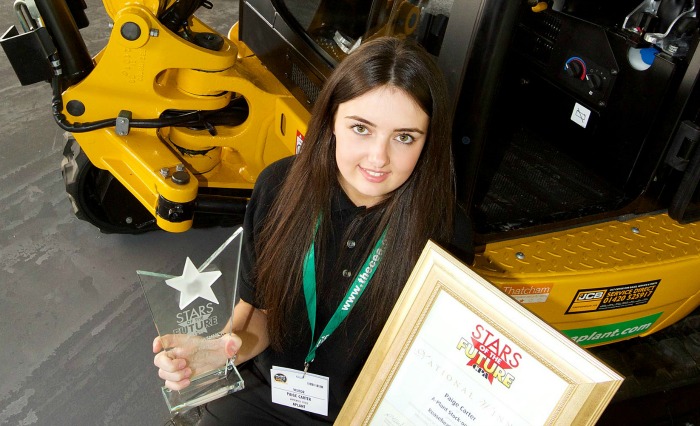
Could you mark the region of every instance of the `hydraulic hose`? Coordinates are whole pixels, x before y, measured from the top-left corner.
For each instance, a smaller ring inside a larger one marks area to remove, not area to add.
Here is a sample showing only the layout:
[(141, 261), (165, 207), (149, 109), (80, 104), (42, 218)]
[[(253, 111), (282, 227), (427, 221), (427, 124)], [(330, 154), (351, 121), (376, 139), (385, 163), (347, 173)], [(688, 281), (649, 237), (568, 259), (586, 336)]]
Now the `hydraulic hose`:
[(47, 0), (34, 0), (37, 8), (57, 49), (63, 65), (63, 77), (72, 84), (76, 84), (92, 71), (94, 64), (68, 5), (65, 1)]
[[(74, 133), (80, 133), (92, 131), (110, 127), (115, 127), (117, 123), (117, 118), (104, 119), (98, 121), (82, 123), (69, 123), (63, 112), (62, 87), (60, 75), (55, 75), (51, 81), (53, 95), (52, 102), (52, 110), (55, 121), (61, 129)], [(135, 128), (158, 128), (172, 126), (182, 126), (200, 124), (206, 121), (205, 113), (198, 111), (190, 111), (176, 116), (164, 118), (135, 120), (130, 121), (129, 126)]]

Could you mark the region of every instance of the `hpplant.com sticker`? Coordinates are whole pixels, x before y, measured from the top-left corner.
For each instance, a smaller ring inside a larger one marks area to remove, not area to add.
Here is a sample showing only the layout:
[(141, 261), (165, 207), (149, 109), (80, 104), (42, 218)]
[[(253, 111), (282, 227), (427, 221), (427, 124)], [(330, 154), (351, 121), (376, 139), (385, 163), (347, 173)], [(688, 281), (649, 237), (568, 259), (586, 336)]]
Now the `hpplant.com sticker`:
[(464, 354), (469, 360), (466, 365), (471, 367), (480, 374), (492, 384), (495, 380), (509, 389), (515, 380), (514, 369), (518, 367), (522, 356), (519, 352), (514, 351), (510, 346), (481, 324), (477, 324), (471, 334), (469, 339), (462, 337), (457, 344), (456, 348), (464, 352)]
[(585, 346), (596, 344), (609, 343), (630, 338), (649, 331), (662, 314), (662, 312), (643, 317), (616, 323), (576, 329), (560, 330), (564, 334), (580, 345)]

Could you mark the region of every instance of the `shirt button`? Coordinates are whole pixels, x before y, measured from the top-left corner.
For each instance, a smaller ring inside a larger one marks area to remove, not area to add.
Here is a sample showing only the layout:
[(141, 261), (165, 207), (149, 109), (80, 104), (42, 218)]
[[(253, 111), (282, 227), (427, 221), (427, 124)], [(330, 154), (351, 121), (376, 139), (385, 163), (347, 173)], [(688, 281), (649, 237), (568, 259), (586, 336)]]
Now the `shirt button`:
[(350, 249), (354, 248), (356, 244), (354, 240), (348, 240), (346, 244), (349, 249), (350, 247)]
[(345, 269), (344, 271), (343, 269), (342, 275), (347, 278), (351, 277), (352, 274), (350, 270)]

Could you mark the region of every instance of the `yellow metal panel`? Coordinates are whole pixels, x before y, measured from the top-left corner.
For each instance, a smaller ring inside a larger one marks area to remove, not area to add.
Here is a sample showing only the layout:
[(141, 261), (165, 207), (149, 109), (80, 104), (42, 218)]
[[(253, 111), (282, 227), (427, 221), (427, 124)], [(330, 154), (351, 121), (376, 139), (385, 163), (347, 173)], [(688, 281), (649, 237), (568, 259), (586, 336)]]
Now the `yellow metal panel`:
[[(613, 340), (580, 342), (584, 344), (598, 344), (652, 333), (676, 321), (689, 313), (700, 304), (700, 224), (680, 225), (663, 213), (620, 221), (612, 221), (548, 234), (489, 244), (476, 258), (474, 270), (554, 326), (570, 335), (577, 334), (571, 330), (603, 328), (621, 324), (624, 331), (626, 324), (636, 324), (634, 334), (606, 336)], [(634, 322), (641, 319), (651, 319), (641, 325)]]

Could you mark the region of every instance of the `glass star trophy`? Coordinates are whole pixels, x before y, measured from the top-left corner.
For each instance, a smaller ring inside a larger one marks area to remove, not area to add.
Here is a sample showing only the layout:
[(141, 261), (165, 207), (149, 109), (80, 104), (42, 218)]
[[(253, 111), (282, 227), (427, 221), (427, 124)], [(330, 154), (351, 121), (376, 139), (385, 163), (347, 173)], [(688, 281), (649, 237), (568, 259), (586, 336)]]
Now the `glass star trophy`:
[(162, 392), (171, 414), (182, 412), (233, 392), (243, 389), (244, 383), (234, 364), (234, 358), (226, 359), (221, 345), (216, 340), (232, 332), (231, 321), (236, 295), (242, 236), (242, 228), (238, 228), (201, 266), (196, 267), (189, 257), (185, 259), (181, 275), (141, 271), (137, 272), (164, 350), (173, 358), (186, 358), (192, 371), (191, 384), (179, 392), (163, 387)]

